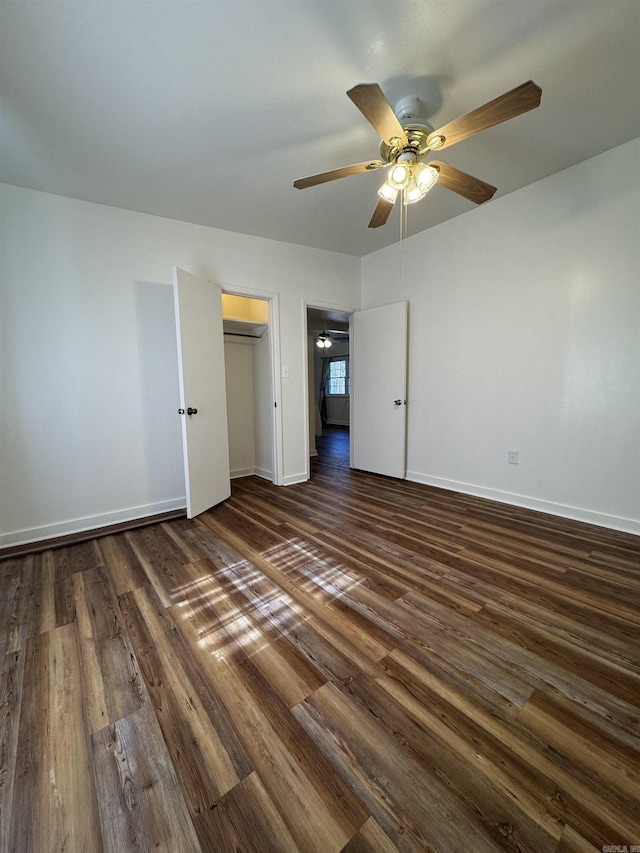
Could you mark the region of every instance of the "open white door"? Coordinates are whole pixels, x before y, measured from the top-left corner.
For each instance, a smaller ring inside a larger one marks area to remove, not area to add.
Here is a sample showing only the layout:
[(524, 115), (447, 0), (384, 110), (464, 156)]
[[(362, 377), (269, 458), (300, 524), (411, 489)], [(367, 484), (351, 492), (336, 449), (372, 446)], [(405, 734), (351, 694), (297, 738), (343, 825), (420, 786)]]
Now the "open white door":
[(352, 315), (350, 334), (351, 407), (351, 467), (362, 470), (404, 479), (406, 471), (406, 391), (407, 355), (408, 302), (401, 302), (360, 311)]
[(187, 512), (189, 519), (230, 497), (230, 481), (221, 288), (212, 283), (195, 277), (174, 267), (173, 280), (177, 336), (178, 358)]

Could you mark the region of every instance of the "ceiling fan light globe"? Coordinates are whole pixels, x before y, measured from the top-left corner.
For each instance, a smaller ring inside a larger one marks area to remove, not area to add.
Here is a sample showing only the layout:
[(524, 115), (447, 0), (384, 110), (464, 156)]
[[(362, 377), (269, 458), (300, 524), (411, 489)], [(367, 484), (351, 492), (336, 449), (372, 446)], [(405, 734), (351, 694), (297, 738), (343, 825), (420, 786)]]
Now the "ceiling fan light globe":
[(397, 196), (398, 190), (396, 189), (387, 182), (385, 182), (378, 191), (378, 195), (383, 199), (393, 204), (395, 203)]
[(416, 165), (415, 172), (415, 177), (417, 185), (422, 190), (424, 194), (430, 190), (438, 180), (439, 173), (437, 169), (426, 164), (421, 164)]
[(391, 168), (388, 179), (388, 182), (394, 189), (399, 190), (405, 189), (407, 183), (409, 179), (410, 173), (408, 165), (400, 163), (395, 165)]
[(416, 202), (423, 198), (426, 192), (416, 185), (404, 192), (404, 204), (411, 204)]

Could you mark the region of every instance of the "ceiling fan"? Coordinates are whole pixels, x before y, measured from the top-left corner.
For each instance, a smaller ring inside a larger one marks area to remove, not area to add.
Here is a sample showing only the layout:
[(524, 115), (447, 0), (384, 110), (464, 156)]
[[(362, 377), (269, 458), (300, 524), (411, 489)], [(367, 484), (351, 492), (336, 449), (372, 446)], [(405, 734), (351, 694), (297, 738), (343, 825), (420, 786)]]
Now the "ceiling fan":
[(535, 108), (540, 104), (542, 89), (531, 80), (523, 84), (436, 130), (432, 130), (417, 118), (419, 103), (417, 98), (407, 98), (400, 102), (394, 111), (378, 84), (358, 84), (347, 92), (348, 96), (381, 137), (380, 159), (367, 161), (296, 180), (293, 187), (302, 189), (349, 176), (388, 167), (386, 181), (378, 191), (379, 199), (369, 223), (371, 229), (386, 223), (399, 192), (404, 203), (408, 204), (420, 200), (436, 182), (479, 205), (490, 199), (496, 191), (495, 187), (440, 161), (423, 162), (423, 158), (431, 151), (441, 150), (484, 130)]

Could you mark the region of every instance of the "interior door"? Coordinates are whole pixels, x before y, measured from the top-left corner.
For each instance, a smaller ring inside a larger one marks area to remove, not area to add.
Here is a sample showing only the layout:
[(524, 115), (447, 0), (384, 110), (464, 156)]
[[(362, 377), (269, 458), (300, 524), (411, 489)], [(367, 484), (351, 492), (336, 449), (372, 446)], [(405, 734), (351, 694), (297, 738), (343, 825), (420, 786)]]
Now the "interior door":
[(177, 336), (180, 397), (187, 509), (189, 519), (230, 497), (230, 481), (221, 288), (174, 267), (173, 280)]
[(356, 312), (352, 315), (350, 334), (351, 388), (351, 467), (358, 469), (404, 479), (406, 471), (406, 388), (407, 364), (408, 302), (401, 302)]

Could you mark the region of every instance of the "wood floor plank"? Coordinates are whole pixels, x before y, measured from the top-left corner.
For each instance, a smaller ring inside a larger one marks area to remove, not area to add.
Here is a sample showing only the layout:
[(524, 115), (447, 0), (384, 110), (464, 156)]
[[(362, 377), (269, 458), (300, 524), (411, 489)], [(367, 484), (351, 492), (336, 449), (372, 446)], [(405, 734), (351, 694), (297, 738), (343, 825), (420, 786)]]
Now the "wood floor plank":
[(184, 571), (183, 566), (190, 561), (185, 559), (184, 552), (176, 545), (174, 540), (168, 535), (162, 525), (152, 525), (130, 531), (124, 534), (127, 541), (165, 607), (185, 599), (190, 580), (189, 574)]
[(564, 670), (579, 676), (625, 702), (634, 705), (640, 704), (640, 673), (631, 672), (629, 668), (605, 659), (600, 655), (538, 625), (529, 619), (524, 619), (518, 614), (497, 605), (487, 605), (475, 617), (475, 623), (482, 625), (489, 625), (495, 635), (503, 636), (551, 663), (558, 665)]
[(234, 722), (247, 753), (300, 850), (337, 853), (364, 822), (368, 816), (342, 779), (338, 776), (289, 713), (288, 709), (250, 660), (230, 664), (226, 657), (218, 657), (211, 648), (199, 642), (192, 623), (185, 621), (179, 625), (215, 692), (220, 696)]
[(523, 606), (538, 607), (544, 610), (548, 619), (565, 619), (569, 622), (576, 622), (603, 635), (614, 637), (623, 644), (633, 647), (640, 652), (640, 639), (638, 635), (636, 619), (630, 620), (609, 612), (605, 613), (595, 604), (563, 595), (562, 589), (541, 590), (531, 583), (502, 584), (502, 577), (480, 580), (473, 566), (464, 570), (452, 570), (451, 574), (464, 584), (472, 583), (476, 589), (484, 595), (485, 602), (500, 603), (517, 610), (522, 602)]
[[(345, 778), (372, 815), (399, 849), (414, 851), (428, 849), (458, 850), (471, 849), (480, 853), (495, 853), (495, 845), (483, 826), (474, 820), (465, 806), (453, 796), (435, 776), (423, 767), (392, 738), (383, 738), (379, 725), (350, 701), (332, 684), (326, 684), (294, 708), (292, 713), (327, 757)], [(442, 818), (455, 815), (455, 821)]]
[(101, 537), (97, 544), (104, 563), (108, 568), (110, 578), (116, 595), (121, 595), (147, 583), (148, 578), (140, 562), (136, 556), (130, 544), (123, 533)]
[[(312, 623), (321, 632), (330, 631), (337, 645), (344, 648), (354, 660), (359, 660), (361, 668), (366, 668), (368, 664), (384, 657), (397, 643), (396, 638), (367, 618), (366, 606), (359, 611), (352, 606), (352, 599), (364, 596), (367, 601), (379, 594), (362, 582), (350, 567), (346, 569), (333, 567), (317, 556), (313, 561), (288, 572), (285, 584), (294, 583), (298, 595), (308, 596), (314, 601)], [(336, 640), (338, 636), (343, 637), (341, 641)]]
[(382, 677), (376, 684), (357, 678), (344, 690), (375, 718), (376, 722), (386, 730), (389, 737), (394, 738), (447, 788), (469, 808), (496, 843), (504, 843), (515, 850), (539, 853), (555, 851), (562, 827), (561, 822), (545, 806), (544, 802), (531, 795), (513, 776), (505, 772), (504, 764), (494, 758), (478, 739), (471, 744), (454, 725), (450, 726), (445, 718), (418, 704), (389, 677)]
[(174, 769), (151, 705), (147, 704), (131, 714), (92, 734), (91, 741), (102, 833), (105, 853), (124, 853), (128, 851), (157, 850), (166, 853), (201, 853), (201, 848)]
[[(259, 594), (255, 601), (255, 609), (260, 612), (285, 636), (295, 635), (294, 642), (299, 646), (305, 646), (304, 638), (311, 631), (299, 614), (305, 612), (316, 616), (315, 624), (321, 634), (320, 626), (323, 622), (331, 619), (332, 615), (317, 598), (307, 592), (290, 576), (291, 564), (301, 561), (298, 549), (294, 548), (290, 559), (285, 558), (290, 571), (283, 572), (280, 566), (273, 563), (272, 554), (264, 555), (256, 549), (252, 538), (249, 544), (242, 539), (235, 528), (235, 518), (229, 528), (229, 517), (219, 521), (208, 521), (210, 528), (216, 532), (220, 538), (227, 541), (236, 550), (240, 557), (229, 571), (236, 575), (241, 574), (240, 585), (247, 590), (252, 579), (254, 584), (260, 580), (270, 592)], [(348, 668), (355, 666), (366, 670), (370, 665), (368, 651), (351, 644), (341, 631), (337, 636), (334, 630), (334, 649), (329, 650), (329, 657), (335, 661), (340, 657), (349, 662)], [(277, 547), (279, 557), (289, 552), (289, 546), (280, 539)], [(344, 624), (343, 631), (348, 634), (348, 625)], [(330, 667), (322, 671), (327, 673), (332, 671)]]
[(328, 531), (323, 531), (317, 535), (316, 539), (327, 547), (331, 547), (343, 555), (362, 563), (368, 572), (381, 573), (383, 577), (396, 581), (402, 588), (394, 598), (399, 597), (409, 591), (417, 591), (436, 596), (444, 602), (465, 610), (476, 611), (484, 603), (485, 599), (477, 595), (472, 585), (463, 585), (449, 579), (449, 567), (420, 552), (399, 546), (390, 549), (389, 544), (384, 537), (365, 530), (357, 532), (335, 527)]
[(3, 584), (2, 595), (2, 621), (3, 629), (0, 650), (3, 654), (23, 648), (26, 642), (28, 631), (28, 613), (29, 597), (32, 585), (35, 557), (34, 555), (29, 555), (23, 559), (21, 571), (14, 572), (7, 578), (7, 582)]
[(51, 550), (28, 556), (25, 560), (22, 571), (9, 577), (2, 596), (3, 604), (2, 624), (7, 625), (10, 631), (0, 641), (0, 650), (13, 651), (23, 647), (27, 639), (73, 621), (75, 614), (73, 598), (69, 576), (66, 566), (57, 566)]
[[(253, 608), (250, 602), (251, 592), (247, 598), (223, 568), (215, 572), (207, 559), (190, 565), (199, 578), (192, 585), (188, 599), (169, 608), (173, 621), (178, 627), (184, 622), (189, 622), (201, 645), (210, 649), (217, 659), (224, 660), (229, 664), (242, 661), (265, 648), (270, 642), (285, 634), (288, 625), (304, 622), (306, 618), (299, 610), (295, 610), (283, 592), (262, 597), (258, 594), (262, 608)], [(260, 576), (252, 565), (238, 557), (236, 562), (240, 568), (242, 580), (240, 587), (259, 581)]]
[(319, 669), (289, 638), (282, 637), (272, 641), (250, 655), (250, 659), (272, 686), (285, 705), (290, 708), (323, 684), (325, 680)]
[(85, 571), (87, 569), (97, 568), (105, 564), (99, 549), (98, 543), (99, 539), (91, 539), (82, 542), (53, 550), (53, 554), (54, 562), (58, 571), (72, 575), (73, 573)]
[[(606, 719), (615, 720), (621, 735), (635, 745), (640, 734), (640, 723), (636, 704), (630, 704), (592, 683), (576, 673), (574, 669), (567, 671), (561, 665), (539, 655), (518, 643), (517, 636), (512, 639), (503, 637), (500, 631), (493, 631), (488, 626), (476, 625), (476, 619), (466, 619), (453, 612), (446, 613), (443, 621), (439, 621), (439, 615), (434, 608), (434, 625), (439, 625), (441, 630), (453, 632), (468, 643), (470, 647), (484, 655), (488, 654), (506, 665), (526, 683), (544, 690), (558, 691)], [(403, 610), (413, 611), (408, 596), (398, 606)]]
[(64, 568), (56, 566), (53, 551), (45, 551), (34, 555), (34, 561), (31, 588), (29, 595), (27, 636), (33, 636), (74, 621), (74, 607), (69, 574)]
[(14, 853), (29, 851), (103, 851), (89, 747), (83, 711), (82, 679), (75, 624), (70, 624), (37, 636), (27, 641), (21, 710), (19, 739), (10, 835), (8, 850)]
[(215, 853), (296, 853), (300, 850), (268, 794), (257, 773), (253, 772), (239, 783), (227, 794), (218, 801), (216, 807), (198, 816), (194, 822), (203, 850)]
[(72, 578), (77, 618), (84, 685), (87, 721), (90, 732), (94, 732), (139, 708), (148, 701), (148, 696), (133, 647), (127, 634), (120, 609), (107, 573), (104, 566), (73, 574)]
[(336, 576), (336, 583), (340, 583), (338, 573), (342, 572), (345, 576), (343, 581), (349, 589), (355, 585), (365, 586), (373, 592), (393, 601), (411, 589), (411, 583), (403, 579), (395, 580), (390, 577), (390, 572), (382, 573), (373, 560), (366, 561), (352, 555), (346, 555), (343, 550), (326, 543), (326, 537), (305, 533), (303, 537), (291, 525), (281, 525), (280, 531), (287, 541), (288, 547), (285, 552), (289, 559), (282, 564), (283, 572), (297, 572), (306, 567), (324, 567)]
[(535, 573), (535, 564), (526, 569), (520, 569), (507, 560), (486, 559), (476, 561), (475, 570), (499, 581), (500, 585), (519, 591), (526, 587), (533, 593), (537, 588), (549, 594), (559, 595), (579, 605), (585, 605), (609, 616), (625, 619), (633, 624), (637, 618), (637, 612), (632, 606), (601, 595), (599, 591), (587, 589), (580, 589), (565, 578), (560, 579), (551, 577), (544, 578)]
[(577, 706), (571, 707), (573, 703), (556, 701), (554, 697), (536, 690), (519, 714), (518, 722), (534, 733), (551, 748), (589, 769), (596, 783), (624, 794), (628, 809), (633, 811), (640, 788), (640, 740), (637, 751), (606, 735), (600, 726), (596, 726), (586, 720)]
[(399, 683), (409, 694), (417, 699), (417, 706), (412, 706), (412, 713), (420, 720), (420, 707), (433, 709), (469, 743), (482, 745), (481, 749), (500, 767), (512, 777), (514, 784), (524, 786), (534, 798), (538, 798), (557, 819), (571, 824), (587, 838), (619, 837), (620, 833), (633, 837), (640, 831), (638, 822), (619, 800), (612, 796), (603, 802), (600, 785), (594, 784), (589, 768), (566, 761), (554, 751), (548, 751), (546, 744), (530, 737), (528, 731), (475, 702), (465, 692), (461, 692), (439, 674), (435, 676), (426, 668), (402, 652), (394, 651), (387, 659), (389, 681), (385, 682), (385, 688), (397, 696), (394, 685)]
[(19, 733), (19, 723), (21, 704), (23, 697), (23, 682), (25, 651), (21, 649), (1, 657), (0, 680), (0, 850), (5, 851), (9, 850), (9, 838), (16, 772), (16, 767)]
[(636, 672), (640, 672), (640, 635), (636, 644), (631, 637), (624, 639), (615, 632), (610, 630), (610, 622), (599, 625), (589, 624), (589, 620), (555, 609), (551, 609), (543, 602), (532, 602), (503, 592), (495, 605), (508, 610), (550, 631), (562, 638), (590, 649), (611, 662), (619, 664)]
[(398, 849), (392, 842), (372, 816), (352, 838), (343, 849), (342, 853), (397, 853)]
[[(459, 683), (461, 691), (471, 696), (480, 707), (491, 707), (499, 716), (515, 718), (535, 689), (522, 673), (515, 674), (501, 659), (462, 641), (450, 632), (435, 627), (430, 631), (425, 633), (417, 640), (407, 641), (398, 646), (398, 651), (410, 657), (429, 672)], [(386, 670), (387, 660), (383, 660), (379, 668)]]
[(606, 845), (594, 845), (589, 842), (569, 825), (565, 825), (556, 853), (601, 853)]
[(226, 711), (206, 682), (175, 628), (158, 608), (159, 600), (150, 589), (142, 587), (125, 595), (121, 600), (129, 615), (136, 613), (135, 620), (145, 622), (152, 645), (136, 650), (147, 688), (170, 755), (172, 759), (192, 817), (214, 807), (221, 796), (232, 788), (253, 769)]

